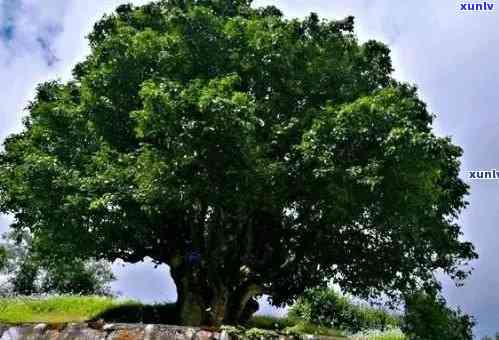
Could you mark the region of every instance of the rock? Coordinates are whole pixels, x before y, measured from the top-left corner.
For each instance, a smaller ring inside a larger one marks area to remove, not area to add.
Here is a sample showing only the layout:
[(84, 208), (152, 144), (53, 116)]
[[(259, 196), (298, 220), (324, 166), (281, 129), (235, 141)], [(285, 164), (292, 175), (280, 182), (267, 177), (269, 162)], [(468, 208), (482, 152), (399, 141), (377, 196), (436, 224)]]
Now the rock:
[[(70, 324), (65, 328), (58, 331), (58, 336), (55, 338), (58, 340), (106, 340), (106, 333), (102, 331), (91, 328), (86, 324)], [(39, 340), (38, 338), (33, 340)]]
[(101, 328), (105, 331), (109, 331), (114, 330), (115, 325), (113, 324), (106, 324)]
[(34, 332), (37, 334), (42, 334), (47, 328), (47, 324), (43, 323), (41, 323), (34, 326)]
[(155, 339), (155, 329), (154, 325), (147, 325), (144, 330), (144, 340), (151, 340)]
[[(14, 326), (10, 327), (0, 325), (0, 340), (244, 340), (244, 336), (239, 336), (225, 329), (220, 332), (214, 329), (203, 329), (192, 327), (186, 327), (165, 325), (123, 324), (107, 324), (103, 323), (97, 327), (95, 324), (76, 323), (66, 324), (47, 324), (41, 323), (36, 325)], [(293, 340), (297, 338), (283, 335), (275, 332), (252, 329), (253, 335), (258, 338), (264, 340), (270, 340), (274, 339), (283, 340)], [(331, 340), (336, 339), (319, 336), (302, 336), (301, 339), (314, 340)]]
[(41, 339), (45, 338), (43, 336), (36, 333), (33, 326), (19, 326), (17, 327), (11, 327), (6, 330), (2, 335), (0, 339), (1, 340), (8, 340), (29, 339)]
[(139, 329), (135, 328), (136, 329), (123, 329), (117, 330), (113, 332), (109, 335), (107, 339), (120, 340), (141, 340), (145, 338), (145, 334), (144, 329), (138, 328)]
[(220, 340), (233, 340), (233, 337), (225, 330), (223, 331), (222, 331), (220, 336)]
[(205, 330), (201, 330), (197, 332), (195, 336), (195, 340), (208, 340), (215, 339), (214, 334), (215, 333)]
[(102, 330), (105, 325), (105, 322), (101, 319), (96, 321), (90, 322), (88, 323), (89, 327), (100, 330)]
[(190, 327), (171, 326), (161, 325), (156, 325), (155, 333), (157, 334), (155, 339), (162, 340), (172, 340), (170, 339), (179, 340), (193, 340), (196, 333), (198, 329)]

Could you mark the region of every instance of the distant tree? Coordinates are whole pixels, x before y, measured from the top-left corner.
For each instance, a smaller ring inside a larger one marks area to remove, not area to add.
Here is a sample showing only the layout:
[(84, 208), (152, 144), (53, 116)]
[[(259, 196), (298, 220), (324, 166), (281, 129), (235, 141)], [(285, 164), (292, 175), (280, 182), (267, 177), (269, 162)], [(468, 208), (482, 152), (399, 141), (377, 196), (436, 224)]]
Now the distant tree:
[(403, 330), (410, 340), (427, 340), (431, 339), (446, 340), (473, 340), (473, 328), (475, 323), (472, 317), (462, 313), (460, 309), (454, 310), (447, 307), (445, 299), (438, 295), (421, 293), (417, 293), (406, 298), (406, 306), (403, 326)]
[(321, 20), (314, 13), (304, 20), (286, 20), (276, 7), (252, 9), (249, 0), (164, 0), (139, 7), (124, 5), (98, 22), (89, 36), (91, 54), (73, 69), (74, 79), (68, 83), (50, 82), (39, 85), (35, 99), (29, 107), (24, 131), (9, 138), (0, 157), (0, 212), (15, 214), (14, 229), (30, 229), (37, 252), (57, 258), (67, 256), (136, 262), (148, 257), (169, 265), (177, 288), (180, 320), (191, 325), (240, 322), (255, 310), (255, 297), (268, 293), (274, 305), (290, 303), (307, 288), (315, 287), (330, 279), (357, 296), (393, 295), (432, 280), (434, 270), (441, 269), (457, 280), (468, 274), (460, 265), (476, 257), (472, 244), (460, 240), (461, 231), (454, 219), (466, 205), (467, 186), (459, 177), (461, 149), (432, 132), (433, 117), (412, 87), (394, 81), (388, 47), (376, 41), (359, 43), (353, 33), (353, 17), (340, 21)]
[(0, 271), (4, 269), (6, 265), (7, 261), (7, 252), (5, 248), (6, 247), (0, 246)]
[(59, 294), (105, 295), (113, 295), (109, 285), (115, 278), (113, 274), (109, 263), (100, 261), (86, 261), (81, 260), (61, 263), (47, 267), (45, 272), (42, 277), (40, 289), (43, 292), (55, 292)]
[[(2, 246), (0, 244), (0, 273), (5, 270), (7, 263), (7, 253), (6, 249)], [(5, 280), (0, 280), (0, 297), (2, 297), (6, 295), (6, 284)], [(0, 310), (4, 307), (4, 306), (5, 305), (0, 302)]]
[(114, 280), (114, 276), (108, 263), (101, 261), (84, 260), (73, 258), (47, 261), (33, 251), (31, 239), (25, 232), (20, 243), (14, 243), (11, 235), (7, 237), (8, 241), (4, 247), (5, 251), (5, 265), (2, 273), (7, 276), (7, 284), (3, 286), (3, 293), (10, 295), (57, 294), (109, 295), (112, 293), (108, 284)]

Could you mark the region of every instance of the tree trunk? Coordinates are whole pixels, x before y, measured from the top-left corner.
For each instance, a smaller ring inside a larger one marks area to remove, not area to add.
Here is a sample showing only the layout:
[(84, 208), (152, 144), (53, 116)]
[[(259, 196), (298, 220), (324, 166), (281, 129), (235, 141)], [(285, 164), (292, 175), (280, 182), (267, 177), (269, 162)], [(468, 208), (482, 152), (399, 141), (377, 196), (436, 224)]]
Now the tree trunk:
[(205, 324), (206, 315), (204, 315), (205, 304), (201, 295), (195, 290), (191, 290), (191, 286), (188, 281), (184, 279), (182, 283), (178, 284), (177, 282), (177, 311), (180, 322), (182, 325), (195, 326), (199, 326)]
[(229, 307), (225, 316), (224, 321), (227, 324), (238, 324), (247, 322), (251, 317), (258, 309), (259, 306), (258, 303), (254, 297), (260, 294), (260, 288), (255, 285), (243, 285), (235, 289), (233, 293), (229, 298), (228, 305)]
[(247, 321), (258, 308), (258, 303), (252, 298), (259, 293), (254, 286), (235, 289), (228, 289), (218, 282), (208, 282), (200, 276), (198, 271), (194, 270), (185, 272), (172, 268), (171, 273), (177, 287), (177, 311), (180, 324), (188, 326), (219, 326), (223, 324), (238, 324)]

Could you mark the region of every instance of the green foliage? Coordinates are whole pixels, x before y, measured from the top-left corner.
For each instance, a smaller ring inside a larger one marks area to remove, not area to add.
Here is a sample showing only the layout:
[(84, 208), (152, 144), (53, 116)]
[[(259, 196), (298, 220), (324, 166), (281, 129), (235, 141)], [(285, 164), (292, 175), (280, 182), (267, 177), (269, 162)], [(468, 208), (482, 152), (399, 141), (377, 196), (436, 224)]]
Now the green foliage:
[(322, 326), (308, 322), (304, 321), (298, 321), (292, 326), (285, 328), (283, 332), (287, 334), (296, 334), (301, 335), (305, 334), (310, 335), (315, 335), (322, 336), (333, 337), (333, 339), (341, 338), (342, 339), (346, 338), (341, 331), (328, 327)]
[(4, 295), (18, 295), (27, 296), (37, 294), (72, 294), (95, 295), (111, 295), (109, 283), (115, 279), (109, 263), (103, 261), (83, 260), (76, 258), (61, 259), (45, 258), (33, 251), (31, 235), (24, 233), (19, 240), (14, 240), (14, 234), (6, 235), (5, 252), (5, 267), (2, 272), (8, 279), (2, 290)]
[(3, 270), (3, 267), (4, 269), (7, 263), (7, 252), (5, 248), (6, 247), (0, 246), (0, 270)]
[(287, 317), (278, 317), (267, 315), (254, 315), (248, 322), (245, 326), (252, 328), (257, 328), (271, 330), (282, 330), (289, 327), (295, 326), (296, 322)]
[(24, 258), (17, 269), (14, 269), (13, 276), (10, 280), (12, 287), (11, 294), (16, 295), (22, 295), (27, 296), (36, 294), (39, 292), (37, 279), (39, 272), (39, 266), (30, 258)]
[(315, 335), (333, 337), (333, 339), (343, 339), (345, 338), (340, 331), (293, 318), (262, 315), (255, 315), (243, 326), (236, 327), (230, 326), (224, 326), (221, 328), (230, 334), (245, 337), (258, 337), (258, 335), (271, 334), (280, 334), (293, 335), (299, 337), (303, 335)]
[(307, 321), (314, 324), (344, 330), (350, 333), (355, 333), (368, 330), (385, 330), (389, 328), (397, 327), (401, 324), (399, 318), (391, 314), (384, 310), (353, 303), (350, 299), (337, 293), (335, 290), (326, 288), (317, 288), (306, 291), (291, 308), (289, 313), (289, 317)]
[[(340, 21), (320, 20), (315, 13), (303, 20), (288, 20), (274, 7), (251, 9), (249, 0), (165, 0), (138, 7), (126, 4), (98, 22), (89, 36), (91, 54), (74, 68), (73, 81), (41, 83), (29, 108), (24, 131), (7, 139), (0, 160), (0, 212), (13, 214), (15, 230), (28, 230), (33, 234), (36, 251), (57, 258), (75, 257), (138, 262), (146, 257), (169, 265), (179, 290), (179, 303), (194, 304), (185, 310), (209, 311), (194, 323), (234, 322), (241, 317), (246, 295), (268, 294), (275, 305), (292, 302), (302, 292), (330, 278), (356, 296), (368, 297), (385, 293), (392, 296), (433, 280), (433, 271), (440, 268), (459, 280), (468, 274), (460, 265), (476, 257), (472, 244), (460, 240), (461, 230), (454, 220), (466, 205), (467, 186), (459, 177), (461, 149), (432, 132), (433, 117), (412, 87), (393, 80), (389, 48), (375, 40), (360, 44), (353, 33), (353, 17)], [(213, 295), (227, 301), (213, 301)], [(217, 305), (230, 306), (224, 312)], [(233, 294), (218, 294), (223, 289)]]
[(104, 295), (112, 295), (109, 285), (115, 278), (113, 274), (109, 263), (96, 261), (89, 261), (73, 260), (69, 262), (53, 264), (47, 267), (42, 279), (40, 290), (44, 292), (60, 294)]
[(256, 328), (251, 328), (247, 330), (246, 330), (244, 334), (245, 338), (250, 339), (255, 339), (274, 338), (278, 336), (275, 332), (268, 330)]
[[(7, 251), (4, 246), (0, 245), (0, 273), (2, 273), (5, 269), (7, 265), (8, 258)], [(8, 295), (8, 290), (5, 282), (0, 282), (0, 298), (4, 296)], [(3, 308), (3, 305), (0, 301), (0, 312)]]
[(475, 324), (473, 318), (468, 315), (462, 313), (459, 309), (454, 310), (446, 306), (445, 300), (441, 297), (435, 294), (417, 293), (406, 298), (406, 308), (403, 325), (403, 329), (410, 340), (426, 340), (430, 339), (449, 340), (473, 340), (472, 330)]

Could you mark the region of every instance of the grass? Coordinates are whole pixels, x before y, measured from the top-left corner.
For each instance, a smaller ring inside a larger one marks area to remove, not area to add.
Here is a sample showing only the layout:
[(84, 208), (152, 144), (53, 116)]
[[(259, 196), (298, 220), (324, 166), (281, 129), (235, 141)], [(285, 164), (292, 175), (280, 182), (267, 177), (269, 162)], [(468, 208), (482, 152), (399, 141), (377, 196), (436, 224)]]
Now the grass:
[(24, 297), (0, 300), (0, 322), (12, 324), (41, 322), (52, 323), (59, 323), (93, 321), (102, 319), (108, 322), (135, 322), (152, 323), (175, 324), (177, 323), (174, 304), (168, 303), (164, 304), (146, 305), (130, 300), (123, 300), (104, 297), (62, 296), (42, 298), (36, 298)]
[(250, 328), (279, 331), (284, 333), (299, 334), (309, 334), (333, 337), (339, 339), (347, 339), (340, 331), (333, 329), (298, 320), (293, 318), (283, 317), (277, 317), (265, 315), (257, 315), (250, 320), (246, 326)]
[(294, 326), (297, 322), (294, 322), (288, 318), (284, 317), (278, 317), (266, 315), (254, 315), (245, 327), (252, 328), (257, 328), (269, 330), (275, 330), (280, 331), (286, 328)]
[(0, 303), (0, 322), (14, 324), (19, 323), (42, 322), (54, 323), (75, 322), (79, 322), (89, 320), (103, 312), (124, 305), (130, 304), (130, 302), (124, 301), (120, 301), (109, 298), (101, 297), (87, 297), (66, 296), (62, 297), (40, 298), (31, 298), (27, 297), (6, 299), (2, 299)]
[[(174, 304), (168, 303), (164, 304), (146, 305), (130, 300), (122, 300), (104, 297), (62, 296), (57, 297), (37, 298), (24, 297), (20, 298), (0, 299), (0, 323), (16, 324), (41, 322), (48, 323), (60, 323), (93, 321), (102, 319), (108, 322), (116, 322), (178, 324)], [(340, 331), (306, 322), (295, 318), (259, 315), (252, 318), (245, 326), (246, 332), (255, 332), (259, 330), (276, 331), (291, 334), (309, 334), (327, 336), (340, 340), (347, 339)], [(393, 330), (385, 332), (369, 332), (357, 335), (349, 339), (358, 340), (407, 340), (399, 330)]]
[(380, 331), (369, 331), (358, 334), (351, 337), (347, 337), (337, 330), (298, 320), (296, 318), (282, 317), (278, 317), (263, 315), (257, 315), (252, 318), (246, 326), (250, 328), (258, 329), (271, 330), (294, 334), (308, 334), (324, 336), (328, 336), (339, 340), (343, 339), (358, 340), (408, 340), (399, 329), (394, 329), (382, 332)]
[(335, 339), (347, 339), (340, 331), (326, 327), (320, 326), (310, 323), (304, 322), (302, 321), (291, 327), (285, 329), (285, 333), (300, 334), (308, 334), (333, 337)]

